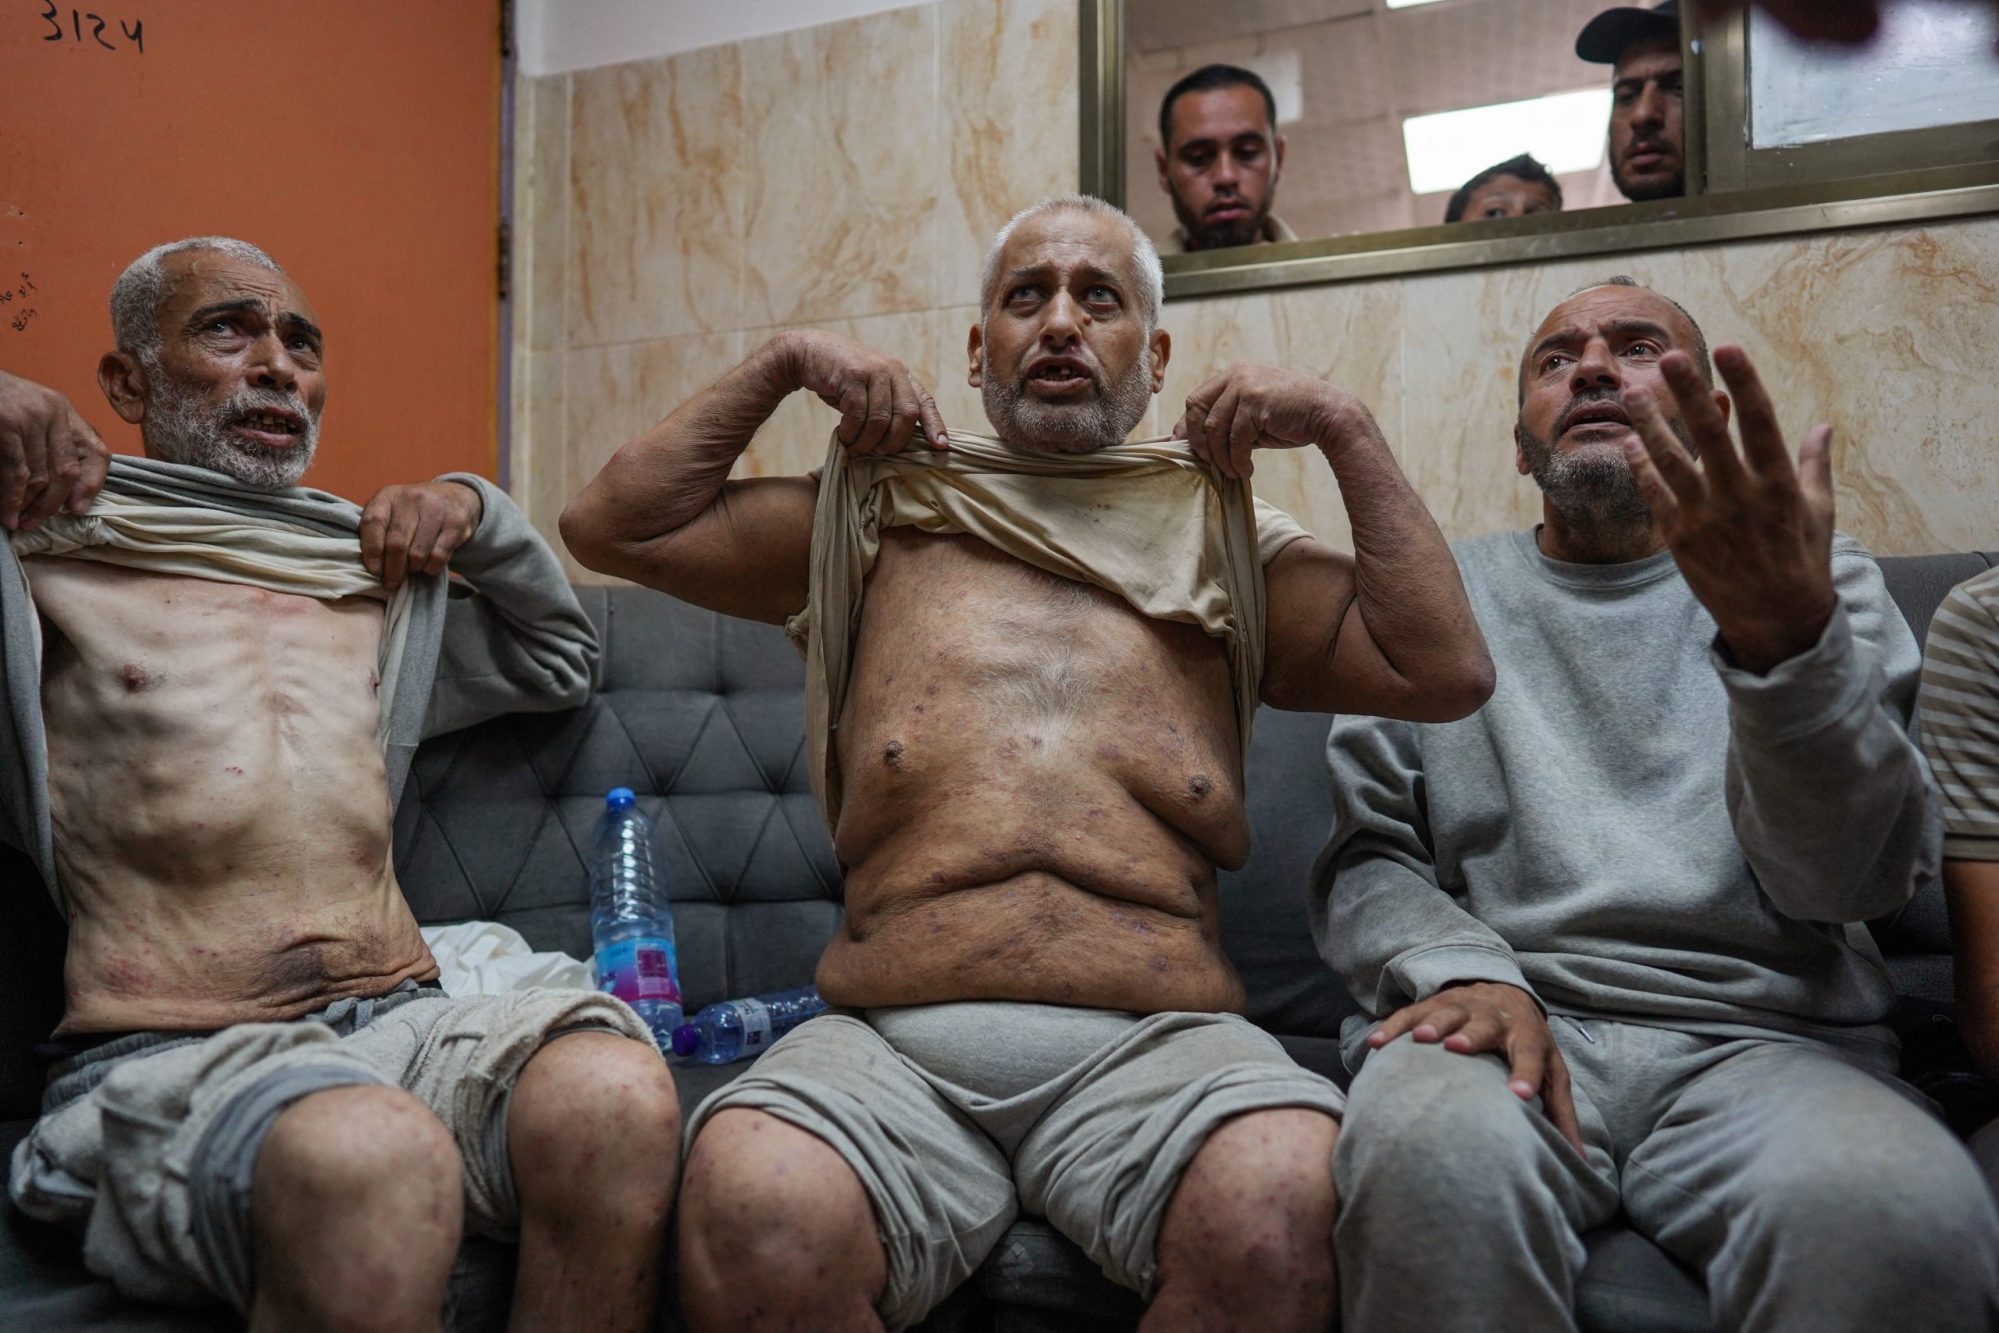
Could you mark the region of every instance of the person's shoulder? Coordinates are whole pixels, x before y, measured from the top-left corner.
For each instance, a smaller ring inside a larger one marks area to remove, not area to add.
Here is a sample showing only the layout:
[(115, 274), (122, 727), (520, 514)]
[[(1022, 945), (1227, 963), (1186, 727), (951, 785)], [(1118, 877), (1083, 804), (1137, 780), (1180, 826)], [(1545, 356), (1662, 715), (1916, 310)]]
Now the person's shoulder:
[(1962, 644), (1975, 645), (1987, 655), (1999, 655), (1999, 567), (1993, 567), (1960, 583), (1946, 594), (1933, 617), (1930, 634), (1932, 639), (1952, 640)]

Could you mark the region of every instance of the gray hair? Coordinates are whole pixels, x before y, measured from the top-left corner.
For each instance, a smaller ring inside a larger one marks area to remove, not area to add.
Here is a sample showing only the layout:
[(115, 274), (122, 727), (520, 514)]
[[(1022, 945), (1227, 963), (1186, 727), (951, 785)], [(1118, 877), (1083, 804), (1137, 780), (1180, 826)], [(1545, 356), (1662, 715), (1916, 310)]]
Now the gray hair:
[(193, 251), (211, 251), (282, 274), (284, 270), (261, 249), (247, 242), (223, 236), (190, 237), (151, 248), (128, 265), (112, 287), (109, 304), (115, 343), (120, 350), (130, 352), (146, 363), (157, 357), (161, 339), (157, 315), (169, 291), (163, 261), (168, 255)]
[(984, 258), (981, 271), (980, 296), (982, 318), (995, 299), (1001, 279), (1000, 260), (1007, 243), (1018, 227), (1032, 219), (1058, 212), (1077, 212), (1114, 219), (1122, 225), (1132, 242), (1132, 268), (1143, 326), (1148, 335), (1157, 328), (1163, 301), (1163, 272), (1155, 244), (1126, 212), (1093, 196), (1071, 193), (1046, 198), (1020, 211), (997, 232)]

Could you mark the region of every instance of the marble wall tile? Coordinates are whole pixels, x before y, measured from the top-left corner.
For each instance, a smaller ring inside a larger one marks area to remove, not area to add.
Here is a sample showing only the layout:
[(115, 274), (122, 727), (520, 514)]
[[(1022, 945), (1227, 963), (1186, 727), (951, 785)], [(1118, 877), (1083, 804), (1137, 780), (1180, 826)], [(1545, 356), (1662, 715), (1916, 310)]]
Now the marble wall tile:
[(1077, 12), (1075, 0), (945, 0), (940, 8), (939, 107), (944, 128), (941, 146), (945, 185), (940, 194), (940, 228), (937, 245), (939, 302), (946, 304), (978, 302), (978, 270), (992, 236), (1015, 212), (1046, 196), (1073, 191), (1079, 178)]
[(761, 159), (744, 160), (743, 46), (731, 45), (571, 74), (568, 346), (589, 346), (743, 327), (744, 237), (750, 186), (778, 167)]
[(514, 338), (539, 352), (565, 346), (569, 255), (568, 219), (570, 196), (568, 152), (569, 148), (570, 77), (566, 75), (519, 79), (516, 94), (517, 144), (513, 222), (513, 274), (511, 286), (515, 308)]
[[(1420, 452), (1411, 449), (1400, 433), (1402, 310), (1399, 284), (1381, 282), (1169, 304), (1163, 323), (1174, 340), (1165, 387), (1156, 404), (1156, 430), (1170, 430), (1184, 411), (1185, 398), (1204, 381), (1239, 360), (1260, 362), (1328, 381), (1355, 395), (1376, 414), (1391, 445), (1408, 469)], [(1321, 539), (1347, 550), (1351, 548), (1351, 530), (1333, 473), (1317, 450), (1259, 451), (1253, 485), (1257, 495), (1287, 511)]]
[(933, 360), (936, 376), (931, 388), (948, 427), (979, 434), (992, 434), (992, 427), (985, 414), (981, 391), (969, 385), (968, 335), (971, 328), (980, 321), (981, 310), (975, 303), (935, 311)]
[[(731, 332), (569, 350), (566, 357), (565, 439), (556, 510), (591, 480), (611, 454), (740, 361), (744, 336)], [(571, 573), (588, 581), (603, 581), (600, 575)]]
[[(800, 392), (788, 396), (759, 432), (733, 474), (740, 477), (798, 475), (820, 466), (825, 460), (831, 433), (838, 421), (838, 413), (809, 392)], [(840, 334), (901, 361), (935, 394), (940, 381), (940, 365), (937, 357), (936, 312), (921, 311), (826, 321), (806, 326)], [(744, 355), (757, 348), (775, 329), (753, 330), (744, 335)]]
[(511, 461), (512, 495), (531, 523), (558, 551), (562, 550), (555, 522), (565, 501), (567, 400), (565, 390), (566, 354), (560, 351), (540, 352), (518, 347), (513, 354), (512, 398), (513, 450)]
[(937, 175), (942, 131), (937, 82), (938, 10), (928, 4), (757, 39), (726, 49), (741, 52), (746, 134), (730, 187), (741, 194), (745, 267), (742, 309), (734, 327), (758, 327), (935, 307), (937, 303), (936, 239), (943, 182)]

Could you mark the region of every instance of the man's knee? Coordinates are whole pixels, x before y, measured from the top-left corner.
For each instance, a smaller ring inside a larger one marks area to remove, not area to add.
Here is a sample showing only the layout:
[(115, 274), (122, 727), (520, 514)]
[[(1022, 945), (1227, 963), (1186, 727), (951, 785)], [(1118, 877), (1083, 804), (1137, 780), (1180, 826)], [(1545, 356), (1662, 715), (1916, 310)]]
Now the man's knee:
[(1389, 1174), (1413, 1189), (1432, 1179), (1457, 1187), (1491, 1176), (1494, 1171), (1528, 1173), (1547, 1136), (1530, 1118), (1542, 1114), (1508, 1090), (1505, 1064), (1493, 1056), (1461, 1054), (1403, 1037), (1370, 1055), (1352, 1086), (1337, 1160), (1343, 1186), (1351, 1175)]
[(655, 1050), (625, 1036), (604, 1032), (577, 1032), (548, 1043), (529, 1060), (517, 1082), (508, 1113), (509, 1150), (519, 1169), (560, 1157), (565, 1171), (588, 1169), (610, 1175), (644, 1169), (646, 1163), (677, 1162), (680, 1131), (680, 1104), (670, 1071)]
[(1161, 1286), (1189, 1280), (1241, 1289), (1244, 1300), (1275, 1289), (1304, 1299), (1320, 1292), (1331, 1302), (1332, 1232), (1336, 1202), (1331, 1164), (1340, 1124), (1318, 1109), (1282, 1108), (1239, 1115), (1216, 1128), (1192, 1159), (1162, 1218), (1157, 1249)]
[(740, 1108), (720, 1110), (700, 1129), (686, 1161), (680, 1219), (680, 1243), (686, 1280), (745, 1280), (742, 1269), (780, 1276), (788, 1285), (799, 1277), (822, 1273), (844, 1286), (864, 1286), (871, 1294), (881, 1290), (886, 1264), (872, 1207), (860, 1179), (839, 1154), (821, 1138), (765, 1112)]
[(413, 1095), (392, 1086), (361, 1085), (327, 1089), (299, 1099), (277, 1117), (258, 1151), (251, 1194), (259, 1217), (282, 1210), (269, 1206), (278, 1200), (311, 1201), (321, 1208), (363, 1207), (390, 1215), (436, 1216), (440, 1211), (456, 1216), (462, 1188), (461, 1165), (452, 1135), (432, 1111)]

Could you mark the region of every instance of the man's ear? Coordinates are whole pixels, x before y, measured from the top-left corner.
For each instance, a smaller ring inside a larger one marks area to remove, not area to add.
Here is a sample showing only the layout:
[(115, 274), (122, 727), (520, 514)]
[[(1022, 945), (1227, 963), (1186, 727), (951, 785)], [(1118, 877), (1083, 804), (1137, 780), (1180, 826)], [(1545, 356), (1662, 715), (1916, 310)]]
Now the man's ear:
[(974, 323), (969, 330), (967, 351), (969, 362), (967, 383), (974, 388), (982, 388), (982, 331), (980, 325)]
[(97, 378), (101, 389), (109, 403), (125, 422), (136, 425), (144, 420), (147, 383), (145, 373), (135, 357), (122, 351), (104, 353), (98, 365)]
[(1170, 359), (1171, 349), (1171, 337), (1164, 329), (1155, 329), (1148, 342), (1152, 358), (1151, 371), (1151, 392), (1156, 395), (1162, 391), (1166, 368)]
[(1721, 415), (1724, 426), (1728, 425), (1731, 415), (1732, 403), (1728, 394), (1721, 390), (1715, 390), (1713, 395), (1717, 408)]
[(1515, 460), (1516, 470), (1519, 475), (1525, 476), (1530, 475), (1531, 469), (1522, 442), (1522, 434), (1521, 429), (1517, 423), (1512, 431), (1515, 444)]
[(1287, 147), (1287, 139), (1281, 134), (1275, 134), (1275, 170), (1272, 177), (1273, 181), (1280, 175), (1284, 165)]
[(1158, 182), (1161, 190), (1171, 195), (1172, 191), (1168, 178), (1168, 159), (1165, 151), (1162, 147), (1155, 149), (1155, 164)]

